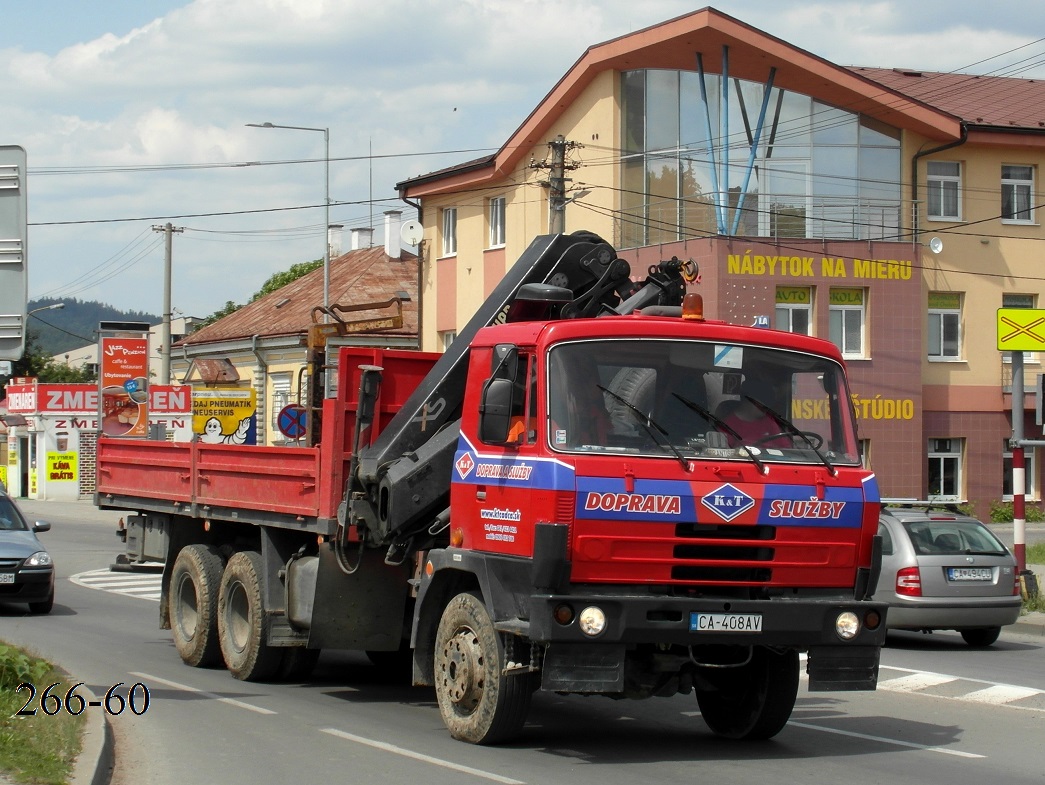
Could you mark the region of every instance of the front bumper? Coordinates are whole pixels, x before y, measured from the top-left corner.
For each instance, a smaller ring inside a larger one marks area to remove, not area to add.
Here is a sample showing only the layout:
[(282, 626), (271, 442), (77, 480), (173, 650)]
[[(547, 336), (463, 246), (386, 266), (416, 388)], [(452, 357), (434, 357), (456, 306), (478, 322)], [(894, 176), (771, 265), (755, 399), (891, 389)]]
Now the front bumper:
[(54, 568), (42, 569), (36, 569), (22, 568), (15, 573), (15, 582), (10, 584), (0, 584), (0, 602), (26, 603), (31, 602), (42, 602), (53, 595), (54, 587)]

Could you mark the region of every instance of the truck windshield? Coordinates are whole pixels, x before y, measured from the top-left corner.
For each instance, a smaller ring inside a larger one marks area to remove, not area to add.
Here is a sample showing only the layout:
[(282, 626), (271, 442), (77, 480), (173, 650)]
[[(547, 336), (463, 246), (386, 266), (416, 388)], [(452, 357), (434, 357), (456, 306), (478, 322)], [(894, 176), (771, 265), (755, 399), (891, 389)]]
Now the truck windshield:
[(672, 340), (623, 340), (570, 342), (554, 347), (548, 355), (548, 442), (554, 451), (638, 454), (676, 459), (680, 454), (689, 459), (724, 459), (853, 465), (860, 463), (854, 416), (842, 367), (828, 358), (801, 352), (755, 346)]

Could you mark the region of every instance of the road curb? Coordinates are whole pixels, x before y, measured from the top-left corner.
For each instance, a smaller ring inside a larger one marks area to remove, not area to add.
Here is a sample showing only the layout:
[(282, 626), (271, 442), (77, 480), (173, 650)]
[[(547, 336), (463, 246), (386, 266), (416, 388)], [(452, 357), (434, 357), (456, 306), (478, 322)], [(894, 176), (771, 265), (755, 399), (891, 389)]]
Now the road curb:
[[(93, 711), (90, 706), (86, 711), (86, 723), (82, 739), (82, 748), (74, 763), (69, 785), (106, 785), (110, 782), (115, 759), (113, 734), (104, 711)], [(98, 700), (85, 685), (79, 689), (88, 703)]]

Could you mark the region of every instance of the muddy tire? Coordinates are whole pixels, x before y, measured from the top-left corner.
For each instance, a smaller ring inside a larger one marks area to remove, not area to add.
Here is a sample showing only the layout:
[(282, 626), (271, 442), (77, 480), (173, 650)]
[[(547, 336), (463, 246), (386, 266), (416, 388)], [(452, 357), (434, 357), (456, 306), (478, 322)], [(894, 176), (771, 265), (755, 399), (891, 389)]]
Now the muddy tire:
[(218, 626), (221, 652), (228, 670), (235, 678), (246, 681), (264, 681), (274, 676), (283, 658), (282, 649), (268, 645), (269, 619), (265, 613), (263, 568), (260, 554), (253, 551), (241, 551), (231, 557), (222, 575), (218, 606)]
[(435, 690), (441, 716), (452, 737), (471, 743), (488, 745), (506, 741), (517, 735), (524, 725), (532, 694), (529, 681), (525, 678), (503, 675), (504, 656), (500, 638), (481, 599), (471, 592), (455, 596), (444, 610), (437, 630), (434, 655)]
[(217, 549), (208, 545), (194, 544), (184, 547), (179, 553), (172, 568), (168, 600), (168, 605), (173, 641), (182, 661), (193, 667), (207, 667), (217, 665), (222, 660), (217, 624), (218, 599), (224, 562)]
[(696, 696), (703, 719), (716, 735), (734, 739), (759, 740), (771, 738), (784, 728), (794, 708), (799, 684), (799, 659), (797, 650), (790, 650), (780, 653), (761, 647), (755, 647), (751, 661), (743, 667), (720, 670), (716, 678), (716, 689), (696, 691)]

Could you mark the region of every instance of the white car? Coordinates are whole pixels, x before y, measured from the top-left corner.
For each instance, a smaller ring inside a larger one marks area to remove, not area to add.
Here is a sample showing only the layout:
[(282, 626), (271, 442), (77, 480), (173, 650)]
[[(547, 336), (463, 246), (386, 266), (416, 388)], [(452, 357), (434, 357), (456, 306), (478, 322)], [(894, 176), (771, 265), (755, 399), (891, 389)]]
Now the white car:
[(988, 647), (998, 639), (1002, 627), (1015, 622), (1019, 618), (1022, 601), (1016, 560), (1003, 543), (980, 521), (950, 509), (888, 506), (881, 511), (879, 531), (883, 541), (882, 570), (873, 600), (889, 603), (886, 620), (888, 629), (926, 631), (956, 629), (970, 646)]

